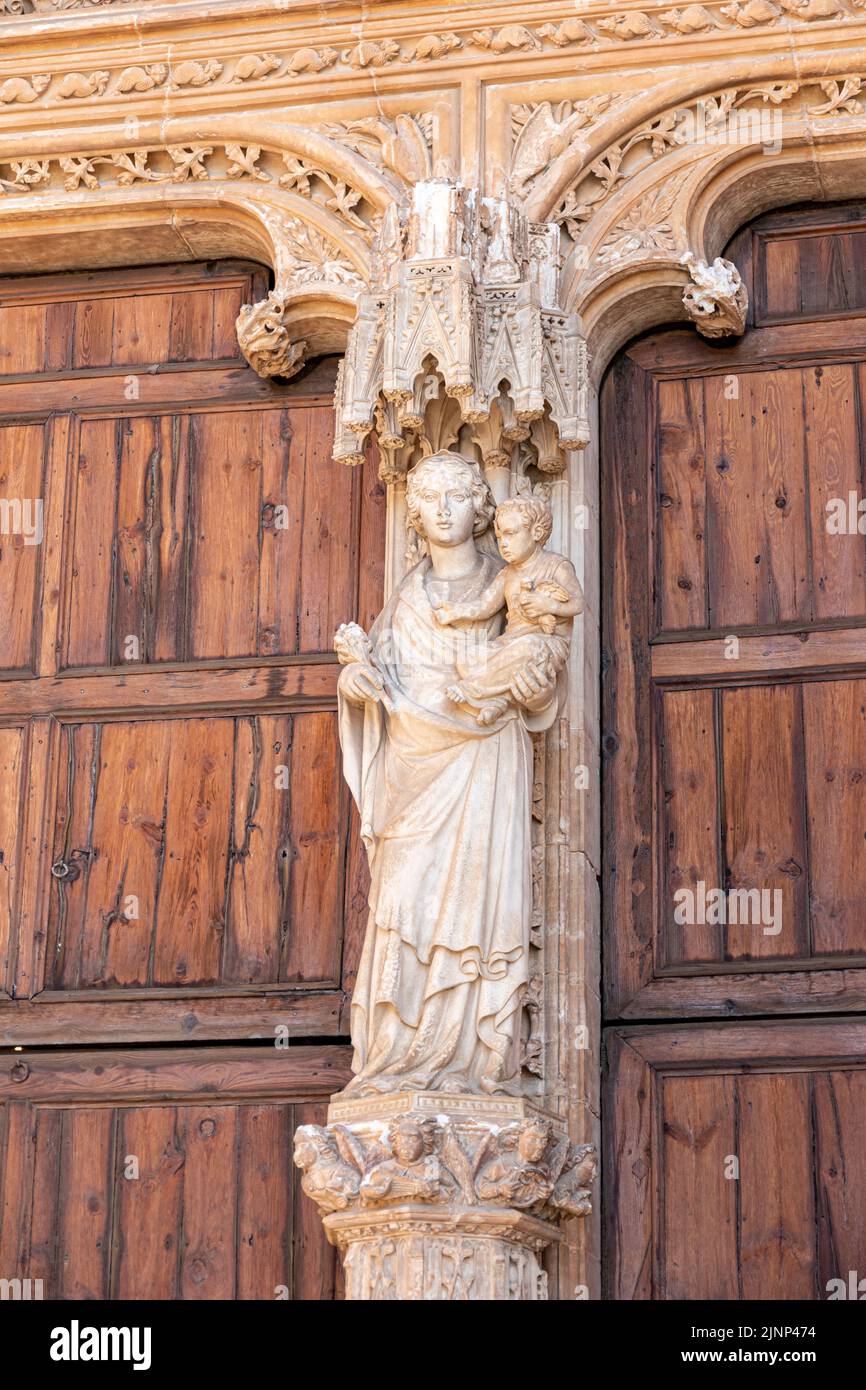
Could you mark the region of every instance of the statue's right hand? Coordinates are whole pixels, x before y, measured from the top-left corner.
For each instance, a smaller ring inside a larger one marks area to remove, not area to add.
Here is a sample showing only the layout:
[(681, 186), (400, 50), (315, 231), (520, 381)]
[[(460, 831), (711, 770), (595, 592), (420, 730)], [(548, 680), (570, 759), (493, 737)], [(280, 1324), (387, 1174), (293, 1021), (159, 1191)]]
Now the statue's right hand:
[(368, 663), (354, 662), (344, 667), (341, 672), (338, 683), (341, 693), (351, 704), (362, 706), (366, 703), (374, 703), (382, 700), (384, 693), (384, 681), (375, 667)]

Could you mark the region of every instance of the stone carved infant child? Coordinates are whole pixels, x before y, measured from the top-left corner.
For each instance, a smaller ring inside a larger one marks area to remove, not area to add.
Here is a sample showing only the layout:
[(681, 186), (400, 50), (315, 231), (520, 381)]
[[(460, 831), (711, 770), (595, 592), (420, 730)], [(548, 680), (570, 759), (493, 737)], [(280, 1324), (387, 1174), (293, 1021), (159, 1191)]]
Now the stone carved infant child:
[(520, 496), (505, 500), (497, 509), (494, 523), (499, 549), (506, 564), (476, 602), (439, 604), (435, 610), (437, 620), (444, 625), (490, 618), (505, 604), (507, 615), (505, 632), (486, 646), (477, 664), (458, 667), (459, 681), (446, 689), (450, 700), (474, 709), (478, 724), (489, 725), (514, 704), (510, 692), (515, 676), (526, 667), (541, 664), (554, 677), (567, 660), (573, 618), (585, 607), (582, 590), (572, 564), (566, 557), (543, 549), (552, 531), (552, 515), (548, 503), (538, 497)]

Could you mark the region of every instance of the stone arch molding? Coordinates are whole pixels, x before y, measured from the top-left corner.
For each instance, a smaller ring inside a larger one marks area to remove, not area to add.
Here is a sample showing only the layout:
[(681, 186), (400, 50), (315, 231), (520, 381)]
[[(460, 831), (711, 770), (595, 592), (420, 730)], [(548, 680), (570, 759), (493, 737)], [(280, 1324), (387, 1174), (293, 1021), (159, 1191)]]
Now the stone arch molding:
[[(35, 142), (33, 136), (5, 138), (0, 146), (0, 259), (5, 270), (64, 267), (140, 259), (142, 229), (169, 228), (180, 253), (192, 256), (249, 255), (272, 266), (275, 288), (262, 304), (247, 307), (238, 322), (239, 341), (250, 362), (261, 375), (293, 376), (308, 355), (342, 351), (360, 299), (371, 278), (372, 246), (387, 208), (406, 196), (406, 180), (399, 166), (406, 150), (382, 147), (390, 132), (383, 122), (355, 122), (375, 129), (354, 132), (351, 126), (332, 135), (281, 122), (216, 117), (206, 123), (180, 120), (139, 125), (134, 143), (117, 125)], [(423, 134), (414, 118), (406, 116), (403, 128), (414, 141), (419, 174), (425, 172)], [(365, 147), (378, 154), (378, 162), (364, 155)]]
[(528, 214), (556, 223), (562, 234), (561, 303), (581, 316), (597, 380), (618, 348), (628, 339), (660, 323), (690, 319), (708, 338), (742, 333), (748, 304), (737, 269), (718, 255), (737, 228), (770, 208), (798, 201), (828, 201), (866, 194), (866, 78), (855, 74), (797, 76), (768, 67), (765, 81), (750, 77), (721, 85), (705, 82), (697, 92), (678, 82), (612, 110), (607, 96), (578, 103), (541, 103), (530, 111), (512, 146), (510, 177), (523, 191)]
[(310, 355), (345, 351), (337, 395), (335, 458), (358, 463), (373, 428), (379, 435), (385, 477), (397, 482), (421, 450), (455, 445), (477, 449), (488, 471), (562, 473), (569, 452), (589, 442), (588, 388), (620, 344), (655, 323), (686, 317), (709, 337), (742, 332), (747, 302), (736, 270), (717, 255), (734, 229), (759, 212), (796, 198), (827, 199), (865, 192), (866, 90), (858, 74), (794, 76), (762, 60), (766, 72), (721, 86), (705, 76), (698, 91), (683, 78), (627, 100), (599, 93), (579, 101), (541, 101), (519, 109), (504, 188), (490, 195), (433, 174), (430, 132), (419, 115), (375, 116), (316, 128), (249, 114), (139, 123), (132, 143), (120, 124), (55, 133), (35, 147), (33, 135), (6, 134), (0, 143), (0, 265), (29, 269), (33, 244), (41, 248), (40, 268), (51, 267), (51, 241), (63, 244), (56, 265), (86, 264), (93, 237), (115, 234), (127, 249), (138, 227), (169, 226), (189, 255), (249, 254), (273, 266), (275, 287), (263, 303), (245, 308), (238, 323), (239, 342), (252, 366), (263, 376), (292, 376)]

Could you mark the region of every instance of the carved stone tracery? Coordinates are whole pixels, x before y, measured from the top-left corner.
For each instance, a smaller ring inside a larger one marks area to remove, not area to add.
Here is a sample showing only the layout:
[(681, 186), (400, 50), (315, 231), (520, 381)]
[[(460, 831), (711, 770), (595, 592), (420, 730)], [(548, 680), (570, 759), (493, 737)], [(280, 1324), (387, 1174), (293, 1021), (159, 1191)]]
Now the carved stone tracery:
[(356, 463), (362, 460), (365, 441), (384, 410), (387, 416), (389, 441), (409, 442), (424, 426), (423, 394), (434, 366), (441, 376), (445, 394), (458, 402), (462, 421), (477, 426), (488, 422), (497, 403), (512, 415), (526, 438), (530, 424), (548, 414), (562, 449), (582, 448), (588, 443), (586, 346), (576, 316), (563, 312), (558, 303), (559, 233), (553, 225), (531, 225), (508, 200), (484, 198), (446, 179), (417, 182), (407, 215), (396, 204), (388, 209), (373, 248), (373, 280), (369, 292), (361, 296), (357, 319), (349, 338), (337, 395), (336, 459)]

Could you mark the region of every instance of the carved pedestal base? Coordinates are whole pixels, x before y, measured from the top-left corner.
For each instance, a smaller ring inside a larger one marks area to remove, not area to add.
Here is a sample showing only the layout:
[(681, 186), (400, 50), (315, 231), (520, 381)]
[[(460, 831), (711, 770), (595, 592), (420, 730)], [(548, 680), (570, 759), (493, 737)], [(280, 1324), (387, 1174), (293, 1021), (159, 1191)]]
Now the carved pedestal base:
[(337, 1096), (330, 1105), (327, 1126), (302, 1126), (295, 1136), (295, 1162), (303, 1171), (302, 1187), (322, 1210), (326, 1232), (344, 1255), (347, 1297), (356, 1300), (538, 1300), (547, 1298), (546, 1279), (538, 1259), (545, 1246), (562, 1239), (557, 1224), (564, 1218), (589, 1212), (588, 1184), (596, 1172), (592, 1147), (573, 1145), (553, 1118), (522, 1098), (407, 1092), (356, 1100)]
[(547, 1223), (514, 1210), (492, 1211), (479, 1209), (437, 1208), (435, 1217), (424, 1204), (410, 1204), (367, 1213), (336, 1212), (324, 1218), (328, 1238), (342, 1249), (346, 1278), (346, 1297), (352, 1300), (454, 1301), (543, 1300), (547, 1298), (547, 1277), (539, 1265), (540, 1250), (561, 1235)]

